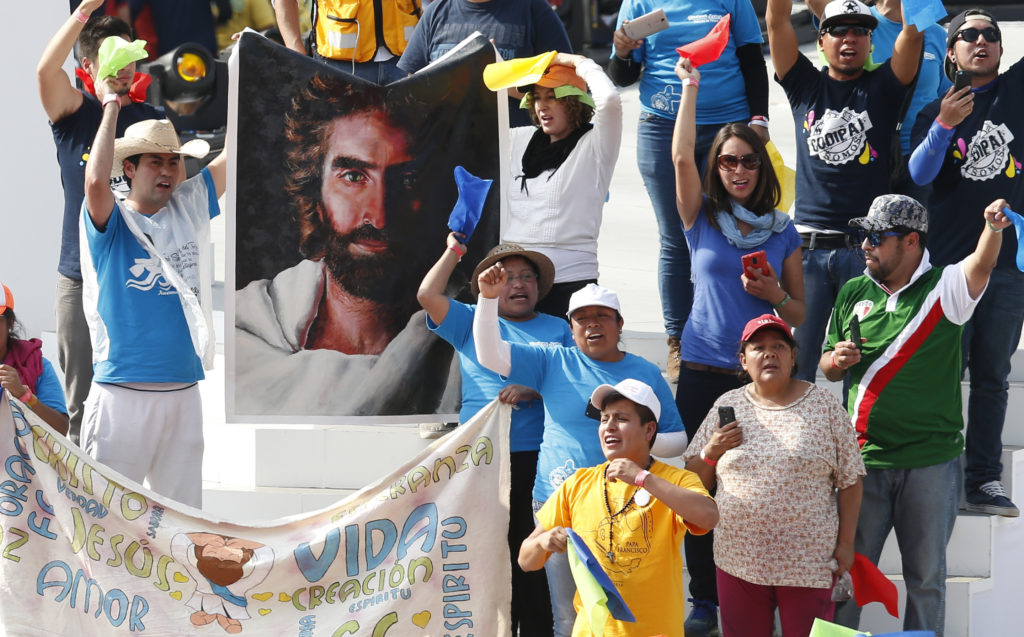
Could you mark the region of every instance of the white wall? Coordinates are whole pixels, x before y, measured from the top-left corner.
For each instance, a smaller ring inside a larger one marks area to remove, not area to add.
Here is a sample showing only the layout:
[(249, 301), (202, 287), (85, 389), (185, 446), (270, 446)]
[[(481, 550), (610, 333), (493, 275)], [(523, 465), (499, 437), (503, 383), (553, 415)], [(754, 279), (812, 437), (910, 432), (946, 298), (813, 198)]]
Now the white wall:
[(47, 41), (68, 15), (68, 3), (63, 0), (35, 0), (9, 16), (17, 24), (10, 24), (0, 42), (0, 59), (4, 60), (6, 94), (1, 109), (3, 124), (3, 150), (0, 154), (0, 251), (0, 279), (10, 287), (15, 297), (17, 314), (28, 335), (35, 336), (55, 328), (53, 308), (63, 209), (63, 197), (55, 148), (45, 114), (38, 98), (35, 68)]

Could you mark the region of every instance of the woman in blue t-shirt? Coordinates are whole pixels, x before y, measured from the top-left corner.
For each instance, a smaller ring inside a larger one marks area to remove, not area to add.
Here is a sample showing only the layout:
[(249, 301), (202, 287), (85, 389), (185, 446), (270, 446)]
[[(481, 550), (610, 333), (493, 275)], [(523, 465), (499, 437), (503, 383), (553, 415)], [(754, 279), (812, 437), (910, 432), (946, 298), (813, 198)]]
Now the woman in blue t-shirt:
[(41, 355), (41, 342), (38, 338), (25, 340), (16, 337), (19, 325), (15, 317), (13, 295), (6, 285), (0, 284), (0, 386), (28, 407), (54, 429), (64, 435), (68, 433), (69, 421), (63, 391), (52, 364)]
[[(800, 238), (788, 216), (776, 209), (781, 190), (762, 139), (746, 124), (729, 124), (721, 128), (711, 146), (703, 182), (699, 175), (694, 152), (696, 133), (695, 114), (700, 74), (688, 60), (680, 60), (674, 69), (682, 82), (682, 95), (674, 132), (672, 153), (676, 176), (676, 204), (691, 255), (694, 303), (681, 340), (681, 366), (676, 402), (688, 434), (693, 437), (716, 399), (725, 392), (740, 387), (736, 355), (743, 327), (749, 319), (775, 311), (790, 325), (800, 325), (805, 314)], [(701, 607), (710, 618), (717, 598), (711, 538), (688, 536), (684, 542), (695, 608)], [(768, 274), (743, 266), (743, 255), (764, 251), (763, 265)]]

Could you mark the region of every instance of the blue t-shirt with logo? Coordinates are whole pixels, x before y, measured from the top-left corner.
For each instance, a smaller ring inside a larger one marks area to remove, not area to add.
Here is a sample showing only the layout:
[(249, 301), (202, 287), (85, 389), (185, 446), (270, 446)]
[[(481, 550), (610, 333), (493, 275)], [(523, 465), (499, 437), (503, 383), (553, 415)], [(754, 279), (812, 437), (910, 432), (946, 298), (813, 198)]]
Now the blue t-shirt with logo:
[(605, 461), (598, 434), (598, 421), (585, 415), (592, 391), (602, 384), (615, 384), (627, 378), (640, 380), (653, 388), (662, 408), (657, 432), (675, 432), (684, 430), (672, 393), (658, 368), (647, 360), (629, 353), (618, 362), (602, 362), (591, 359), (576, 347), (542, 346), (511, 343), (511, 371), (508, 381), (534, 388), (544, 397), (545, 422), (533, 496), (535, 500), (543, 502), (571, 475), (579, 468), (595, 466)]
[(774, 233), (761, 245), (748, 249), (740, 249), (729, 243), (724, 234), (709, 224), (707, 215), (702, 207), (693, 226), (685, 234), (690, 253), (694, 298), (692, 309), (681, 336), (681, 356), (682, 360), (725, 368), (738, 368), (737, 354), (743, 329), (749, 319), (774, 312), (771, 304), (744, 291), (740, 277), (743, 273), (741, 256), (763, 249), (777, 276), (781, 277), (783, 261), (801, 246), (801, 239), (793, 224), (789, 224), (781, 233)]
[[(901, 152), (908, 157), (911, 151), (911, 134), (917, 115), (923, 107), (935, 99), (941, 98), (953, 84), (944, 74), (943, 65), (946, 53), (946, 31), (933, 23), (924, 30), (924, 45), (920, 72), (901, 129)], [(874, 62), (884, 62), (890, 58), (894, 47), (895, 41), (902, 29), (902, 23), (890, 20), (881, 14), (876, 7), (872, 5), (871, 12), (879, 20), (878, 25), (872, 34), (873, 51), (872, 58)]]
[(644, 65), (639, 88), (642, 111), (675, 120), (681, 94), (681, 82), (673, 69), (679, 58), (676, 47), (693, 42), (707, 35), (723, 16), (730, 15), (730, 36), (727, 46), (718, 59), (698, 67), (701, 75), (695, 122), (699, 125), (747, 121), (750, 115), (745, 84), (736, 53), (738, 47), (752, 43), (763, 44), (760, 26), (750, 0), (717, 0), (696, 2), (647, 0), (626, 0), (619, 11), (616, 29), (621, 28), (623, 20), (632, 20), (659, 8), (664, 10), (669, 23), (669, 28), (644, 39), (641, 47), (632, 53), (634, 60)]
[(899, 109), (908, 90), (898, 81), (888, 61), (873, 71), (865, 71), (855, 79), (837, 80), (830, 77), (827, 68), (816, 69), (807, 57), (799, 54), (793, 66), (779, 82), (785, 91), (791, 106), (795, 127), (797, 159), (795, 191), (795, 222), (820, 229), (849, 232), (848, 220), (866, 214), (876, 196), (889, 193), (893, 161), (890, 144), (899, 122)]
[[(448, 313), (440, 325), (434, 324), (427, 315), (427, 327), (450, 343), (458, 353), (462, 379), (462, 403), (459, 416), (460, 422), (465, 423), (493, 399), (509, 382), (496, 373), (484, 367), (478, 362), (472, 332), (473, 318), (477, 307), (449, 299)], [(511, 343), (540, 344), (574, 345), (568, 323), (564, 320), (547, 314), (539, 313), (534, 318), (524, 321), (515, 321), (499, 318), (499, 327), (502, 339)], [(511, 452), (526, 451), (535, 451), (540, 448), (544, 425), (544, 409), (541, 399), (517, 404), (511, 415), (510, 448)]]
[[(932, 192), (928, 203), (929, 217), (928, 247), (935, 265), (940, 266), (959, 262), (974, 250), (984, 226), (981, 213), (986, 204), (1004, 197), (1013, 211), (1024, 212), (1024, 128), (1021, 117), (1021, 106), (1024, 102), (1024, 60), (1019, 60), (989, 85), (974, 90), (973, 111), (954, 129), (951, 142), (947, 148), (938, 174), (932, 183)], [(936, 100), (921, 110), (914, 128), (912, 140), (915, 147), (921, 143), (939, 112), (940, 100)], [(997, 267), (1009, 271), (1016, 271), (1017, 240), (1014, 232), (1004, 232)]]
[(132, 213), (144, 233), (150, 236), (157, 249), (198, 295), (200, 277), (207, 274), (198, 272), (199, 247), (196, 229), (220, 213), (214, 182), (209, 170), (205, 169), (176, 188), (168, 204), (155, 214), (147, 217), (131, 210), (122, 202), (117, 202), (105, 228), (97, 230), (83, 203), (82, 218), (87, 243), (83, 241), (83, 299), (93, 341), (94, 381), (108, 383), (147, 382), (194, 382), (205, 377), (202, 364), (193, 347), (188, 324), (176, 290), (164, 276), (160, 261), (151, 257), (127, 226), (123, 216)]

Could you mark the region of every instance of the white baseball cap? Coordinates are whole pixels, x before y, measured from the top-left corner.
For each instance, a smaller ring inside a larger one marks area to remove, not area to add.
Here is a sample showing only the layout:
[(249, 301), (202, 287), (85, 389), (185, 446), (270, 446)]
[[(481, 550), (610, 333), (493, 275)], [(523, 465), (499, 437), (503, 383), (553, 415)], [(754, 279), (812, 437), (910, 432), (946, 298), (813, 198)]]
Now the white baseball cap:
[[(590, 403), (597, 411), (597, 417), (599, 417), (600, 411), (609, 397), (618, 394), (638, 404), (648, 407), (652, 412), (656, 420), (660, 419), (661, 408), (660, 403), (652, 388), (648, 384), (635, 379), (629, 378), (619, 382), (615, 385), (603, 384), (597, 387), (592, 393)], [(588, 414), (593, 413), (588, 410)]]
[(593, 283), (589, 283), (584, 287), (572, 294), (570, 298), (567, 312), (567, 316), (571, 318), (572, 314), (579, 308), (590, 306), (599, 306), (613, 309), (621, 315), (621, 310), (619, 300), (616, 293), (609, 289), (605, 288)]

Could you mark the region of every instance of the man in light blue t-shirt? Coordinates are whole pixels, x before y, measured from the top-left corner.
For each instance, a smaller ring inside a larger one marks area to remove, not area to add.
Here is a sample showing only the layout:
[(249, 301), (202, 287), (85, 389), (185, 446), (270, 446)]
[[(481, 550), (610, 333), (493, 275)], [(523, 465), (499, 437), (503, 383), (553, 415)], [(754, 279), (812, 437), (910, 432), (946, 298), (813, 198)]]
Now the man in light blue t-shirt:
[[(544, 422), (544, 407), (540, 396), (534, 389), (515, 384), (481, 365), (477, 359), (472, 327), (476, 307), (454, 300), (445, 294), (449, 279), (468, 247), (460, 241), (461, 235), (450, 233), (445, 251), (421, 283), (417, 297), (427, 314), (427, 327), (450, 343), (458, 351), (462, 385), (462, 404), (459, 420), (464, 423), (495, 397), (513, 406), (510, 434), (510, 459), (511, 471), (509, 543), (512, 560), (512, 612), (513, 632), (525, 635), (552, 635), (553, 624), (546, 577), (543, 572), (524, 573), (515, 561), (521, 542), (533, 531), (532, 495)], [(472, 278), (475, 283), (478, 274), (498, 261), (502, 262), (509, 276), (498, 302), (499, 326), (503, 340), (517, 343), (573, 345), (572, 335), (566, 320), (534, 311), (536, 304), (552, 288), (555, 266), (541, 253), (526, 250), (514, 243), (503, 243), (492, 249), (476, 268)]]
[[(118, 112), (129, 98), (109, 92), (103, 100), (103, 114), (86, 168), (85, 195), (80, 234), (85, 310), (93, 346), (94, 375), (84, 414), (82, 446), (93, 457), (140, 484), (145, 478), (156, 492), (195, 507), (201, 507), (203, 438), (201, 406), (197, 383), (212, 363), (214, 336), (211, 319), (212, 287), (208, 258), (209, 220), (220, 212), (217, 200), (225, 188), (226, 158), (223, 152), (196, 176), (182, 183), (182, 153), (199, 158), (209, 153), (208, 143), (196, 140), (182, 146), (169, 120), (145, 120), (131, 125), (115, 143), (114, 134)], [(108, 185), (113, 171), (123, 172), (130, 189), (126, 200), (116, 200)]]

